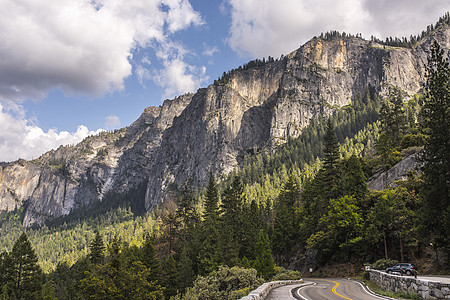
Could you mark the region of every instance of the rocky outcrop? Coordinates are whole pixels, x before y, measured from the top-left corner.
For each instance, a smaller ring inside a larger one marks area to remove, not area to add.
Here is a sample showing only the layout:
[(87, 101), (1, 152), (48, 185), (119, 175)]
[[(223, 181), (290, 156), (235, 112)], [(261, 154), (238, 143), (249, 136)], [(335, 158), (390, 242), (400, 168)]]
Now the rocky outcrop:
[(411, 171), (415, 173), (419, 172), (420, 164), (418, 158), (418, 153), (412, 154), (406, 157), (396, 164), (393, 167), (386, 171), (380, 171), (373, 175), (368, 181), (368, 187), (374, 190), (381, 191), (389, 187), (395, 186), (395, 182), (399, 180), (406, 180), (408, 172)]
[(240, 163), (244, 155), (267, 149), (271, 150), (291, 137), (297, 137), (313, 116), (330, 114), (337, 107), (348, 105), (357, 93), (361, 92), (369, 85), (381, 91), (385, 90), (391, 85), (395, 85), (411, 96), (420, 91), (424, 83), (424, 67), (432, 41), (438, 40), (444, 49), (450, 49), (450, 30), (448, 25), (442, 25), (413, 49), (389, 47), (354, 37), (314, 38), (297, 50), (279, 60), (249, 68), (233, 70), (226, 79), (199, 90), (194, 94), (183, 95), (173, 100), (167, 100), (159, 107), (147, 107), (140, 117), (130, 126), (114, 132), (106, 132), (86, 139), (77, 145), (58, 148), (31, 162), (19, 161), (0, 165), (0, 209), (11, 210), (26, 204), (25, 225), (40, 224), (48, 219), (67, 214), (74, 209), (103, 199), (109, 192), (122, 195), (139, 186), (145, 186), (145, 208), (150, 209), (164, 200), (169, 186), (179, 186), (187, 182), (197, 186), (205, 183), (211, 171), (219, 177), (223, 174), (227, 174)]

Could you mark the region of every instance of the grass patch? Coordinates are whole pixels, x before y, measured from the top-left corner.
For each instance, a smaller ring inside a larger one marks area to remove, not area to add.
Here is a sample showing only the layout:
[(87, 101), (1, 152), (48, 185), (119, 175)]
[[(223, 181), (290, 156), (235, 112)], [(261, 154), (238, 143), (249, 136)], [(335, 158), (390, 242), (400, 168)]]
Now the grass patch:
[(368, 286), (371, 291), (377, 294), (390, 297), (396, 299), (404, 300), (405, 299), (420, 300), (422, 299), (419, 295), (415, 293), (401, 292), (396, 292), (386, 291), (382, 289), (382, 288), (372, 281), (364, 279), (362, 279), (367, 286)]

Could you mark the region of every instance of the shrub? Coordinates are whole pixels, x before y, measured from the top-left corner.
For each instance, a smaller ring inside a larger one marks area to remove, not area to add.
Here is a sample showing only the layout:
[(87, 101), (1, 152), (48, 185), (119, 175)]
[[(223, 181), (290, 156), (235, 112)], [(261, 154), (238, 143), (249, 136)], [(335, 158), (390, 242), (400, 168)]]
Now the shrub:
[(188, 288), (185, 295), (183, 296), (183, 300), (200, 299), (218, 300), (237, 299), (248, 294), (252, 290), (260, 285), (264, 282), (263, 278), (257, 277), (257, 271), (254, 269), (245, 269), (237, 266), (230, 268), (226, 266), (220, 266), (218, 271), (212, 272), (205, 277), (200, 276), (196, 279), (192, 288)]
[(285, 280), (297, 280), (301, 279), (301, 275), (299, 271), (290, 270), (282, 268), (280, 268), (280, 270), (272, 279), (272, 281)]
[(384, 270), (388, 267), (390, 267), (395, 265), (399, 262), (397, 260), (385, 259), (380, 259), (378, 260), (370, 266), (372, 270), (373, 269), (380, 270)]

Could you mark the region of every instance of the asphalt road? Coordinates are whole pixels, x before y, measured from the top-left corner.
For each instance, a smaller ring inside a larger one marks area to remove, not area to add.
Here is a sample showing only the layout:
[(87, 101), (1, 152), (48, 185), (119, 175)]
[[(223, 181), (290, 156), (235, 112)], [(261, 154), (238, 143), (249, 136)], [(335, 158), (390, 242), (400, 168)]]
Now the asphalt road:
[(292, 292), (296, 299), (305, 300), (341, 300), (345, 299), (350, 300), (374, 300), (387, 299), (387, 297), (382, 297), (369, 293), (363, 285), (357, 281), (344, 279), (309, 279), (305, 279), (305, 284), (309, 284), (301, 287), (292, 289)]

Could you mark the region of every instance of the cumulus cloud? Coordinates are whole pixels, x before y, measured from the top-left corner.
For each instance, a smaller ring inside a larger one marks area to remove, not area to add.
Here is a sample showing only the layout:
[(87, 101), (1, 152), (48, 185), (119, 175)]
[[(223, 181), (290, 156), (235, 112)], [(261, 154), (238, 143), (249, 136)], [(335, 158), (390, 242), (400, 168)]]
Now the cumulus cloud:
[(205, 67), (198, 68), (187, 64), (182, 59), (175, 59), (173, 60), (165, 60), (164, 63), (165, 68), (154, 74), (153, 78), (157, 84), (165, 88), (164, 97), (168, 98), (186, 92), (194, 92), (197, 87), (203, 82), (207, 80)]
[(46, 132), (25, 118), (24, 110), (19, 106), (9, 104), (3, 105), (0, 102), (0, 125), (2, 129), (0, 132), (0, 161), (12, 161), (19, 158), (28, 159), (33, 159), (38, 157), (43, 153), (52, 149), (55, 149), (61, 145), (65, 145), (78, 143), (86, 137), (90, 135), (99, 133), (102, 129), (95, 131), (90, 131), (85, 125), (80, 125), (75, 132), (60, 131), (59, 133), (56, 129), (51, 129)]
[(166, 43), (169, 35), (193, 25), (202, 25), (203, 21), (199, 13), (195, 11), (187, 0), (60, 0), (56, 1), (50, 0), (5, 0), (0, 2), (0, 11), (6, 12), (0, 19), (0, 39), (2, 43), (0, 50), (0, 99), (9, 100), (37, 99), (45, 97), (50, 90), (58, 88), (67, 93), (84, 93), (97, 96), (109, 91), (120, 90), (124, 88), (124, 79), (132, 73), (131, 63), (132, 51), (138, 47), (144, 48)]
[(228, 0), (232, 20), (230, 28), (228, 42), (232, 49), (244, 55), (259, 57), (271, 55), (276, 57), (283, 53), (289, 53), (314, 36), (330, 30), (344, 31), (352, 34), (361, 33), (368, 39), (372, 34), (383, 39), (388, 36), (408, 36), (420, 33), (429, 24), (435, 21), (448, 10), (448, 0), (435, 0), (431, 1), (413, 0), (401, 0), (397, 1), (383, 0), (378, 1), (364, 0), (343, 0), (339, 1), (329, 0)]
[(119, 128), (121, 124), (120, 118), (118, 116), (114, 115), (110, 115), (105, 118), (105, 124), (108, 129), (112, 129)]
[(157, 58), (161, 60), (164, 67), (160, 70), (155, 71), (151, 76), (155, 83), (164, 88), (163, 98), (168, 98), (187, 92), (193, 92), (204, 82), (208, 80), (206, 73), (206, 67), (203, 66), (199, 67), (191, 65), (185, 62), (184, 57), (189, 54), (189, 51), (184, 48), (182, 44), (173, 42), (168, 42), (161, 45), (156, 52)]

